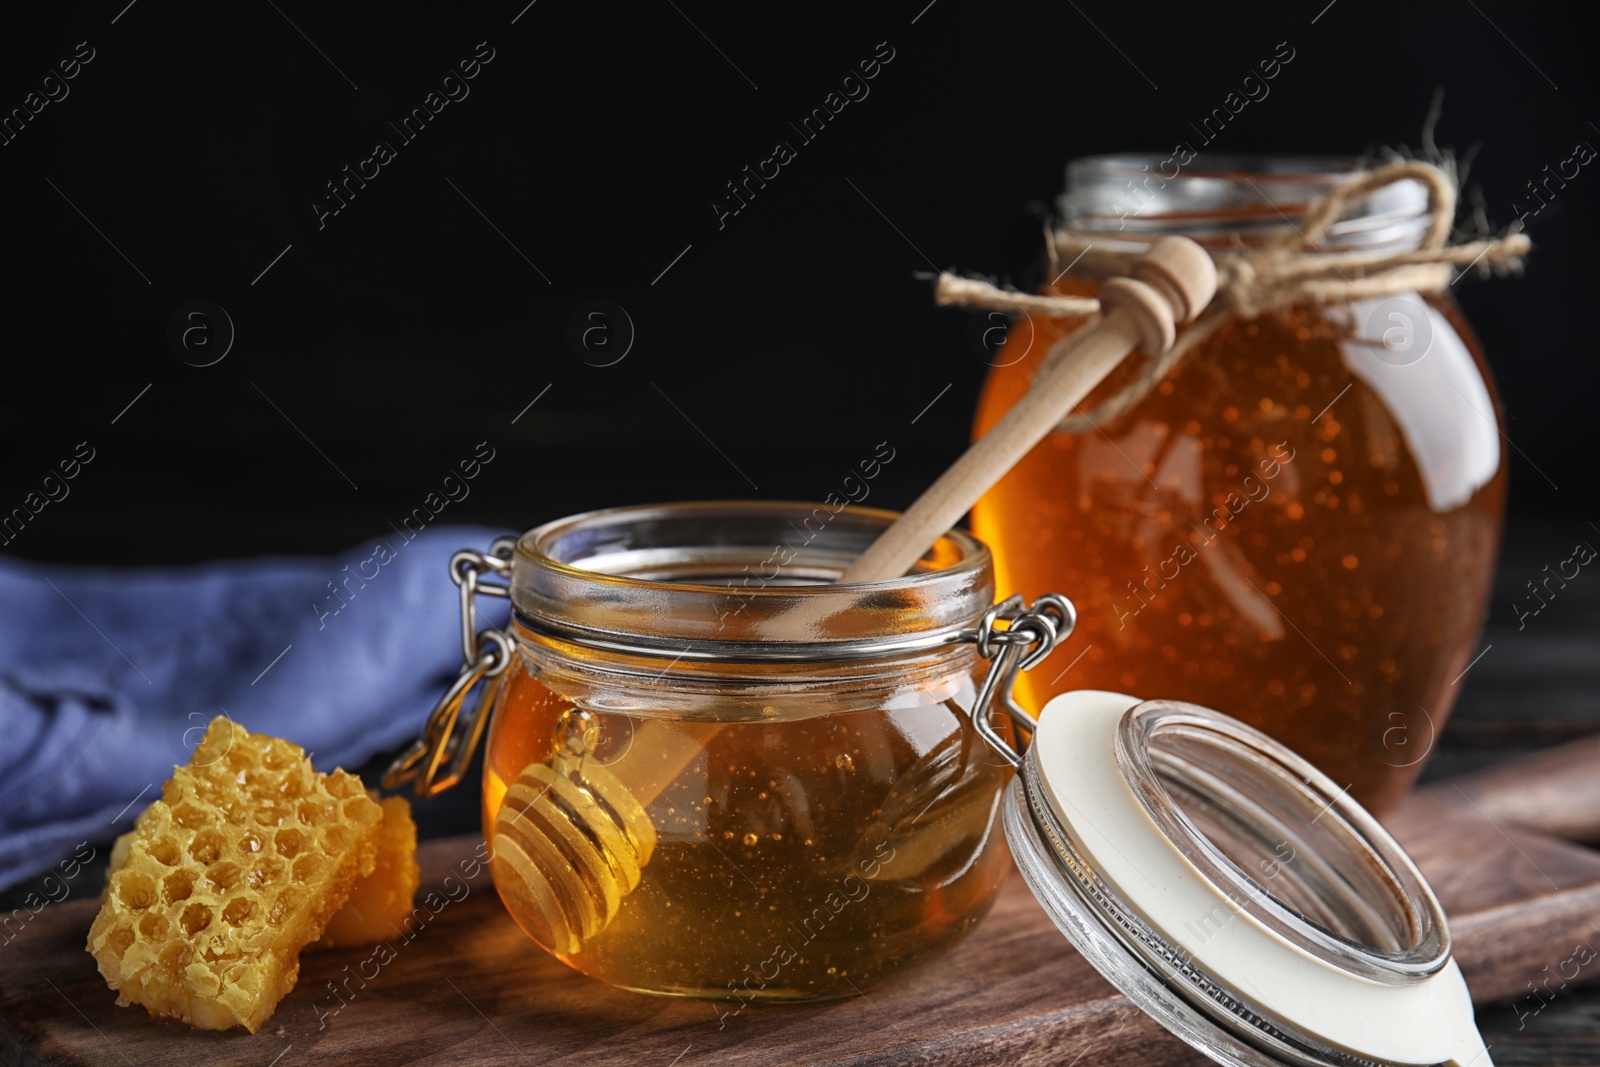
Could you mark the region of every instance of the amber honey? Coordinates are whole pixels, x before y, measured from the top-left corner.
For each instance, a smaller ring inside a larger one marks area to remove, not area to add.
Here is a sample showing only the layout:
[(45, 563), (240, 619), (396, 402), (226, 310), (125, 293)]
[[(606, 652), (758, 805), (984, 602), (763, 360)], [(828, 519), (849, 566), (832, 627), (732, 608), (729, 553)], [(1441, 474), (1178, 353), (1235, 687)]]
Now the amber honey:
[[(719, 998), (728, 1013), (753, 1000), (791, 1000), (851, 996), (942, 951), (982, 919), (1008, 866), (997, 817), (999, 798), (1010, 773), (965, 724), (964, 708), (974, 695), (971, 680), (961, 671), (957, 677), (901, 695), (888, 707), (788, 704), (782, 707), (732, 708), (724, 721), (587, 711), (588, 760), (640, 797), (656, 838), (632, 891), (623, 890), (616, 914), (589, 937), (580, 937), (583, 904), (556, 894), (572, 941), (553, 946), (549, 921), (526, 898), (515, 870), (494, 867), (507, 907), (529, 935), (579, 971), (623, 987), (647, 992)], [(493, 854), (507, 835), (501, 816), (507, 793), (530, 765), (558, 764), (571, 741), (574, 704), (516, 668), (491, 724), (485, 777), (484, 826)], [(653, 737), (659, 747), (688, 747), (694, 758), (657, 794), (652, 754), (637, 747)]]
[[(1068, 689), (1103, 688), (1218, 707), (1292, 746), (1375, 811), (1392, 806), (1417, 774), (1455, 702), (1483, 620), (1504, 503), (1505, 480), (1492, 387), (1476, 344), (1448, 298), (1427, 298), (1430, 346), (1423, 357), (1399, 367), (1375, 351), (1369, 307), (1300, 307), (1226, 324), (1182, 367), (1125, 414), (1083, 434), (1052, 433), (988, 494), (973, 512), (974, 530), (995, 552), (998, 584), (1030, 597), (1054, 589), (1070, 594), (1078, 609), (1078, 630), (1046, 665), (1018, 682), (1032, 709)], [(982, 392), (975, 433), (986, 431), (1028, 386), (1043, 352), (1071, 323), (1034, 318), (1031, 331), (1014, 330)], [(1086, 409), (1129, 379), (1127, 364), (1088, 399)], [(1093, 287), (1068, 278), (1058, 292), (1090, 293)]]

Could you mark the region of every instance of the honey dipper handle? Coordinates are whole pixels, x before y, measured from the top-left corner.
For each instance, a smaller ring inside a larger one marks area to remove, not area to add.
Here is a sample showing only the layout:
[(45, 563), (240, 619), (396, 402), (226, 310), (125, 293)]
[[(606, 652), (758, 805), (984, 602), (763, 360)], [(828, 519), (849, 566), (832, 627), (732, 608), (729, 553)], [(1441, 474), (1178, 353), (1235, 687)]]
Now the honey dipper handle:
[(1112, 278), (1100, 289), (1104, 318), (1075, 337), (1070, 347), (989, 432), (971, 446), (942, 476), (839, 577), (841, 582), (873, 581), (901, 576), (995, 484), (1139, 344), (1149, 356), (1164, 353), (1174, 342), (1176, 322), (1188, 321), (1209, 303), (1216, 289), (1216, 271), (1208, 253), (1187, 238), (1168, 237), (1158, 241), (1132, 269), (1133, 278)]

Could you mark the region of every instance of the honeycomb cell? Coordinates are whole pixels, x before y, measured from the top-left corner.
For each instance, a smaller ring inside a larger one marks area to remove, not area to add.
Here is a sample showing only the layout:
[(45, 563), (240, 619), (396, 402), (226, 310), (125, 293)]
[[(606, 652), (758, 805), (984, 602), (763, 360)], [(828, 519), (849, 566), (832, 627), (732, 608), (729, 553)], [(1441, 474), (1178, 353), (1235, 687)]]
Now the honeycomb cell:
[(255, 901), (246, 896), (239, 896), (231, 900), (224, 909), (223, 914), (224, 921), (231, 926), (239, 926), (247, 922), (255, 910)]
[(316, 828), (328, 825), (338, 814), (336, 806), (332, 802), (313, 799), (307, 799), (299, 802), (296, 809), (299, 820), (307, 826)]
[(181, 940), (176, 940), (169, 943), (160, 951), (160, 963), (166, 968), (173, 971), (182, 971), (194, 957), (194, 948), (186, 942)]
[(148, 941), (163, 941), (167, 936), (171, 925), (165, 915), (158, 912), (150, 911), (142, 915), (137, 924), (138, 936), (142, 939)]
[(147, 850), (150, 856), (163, 865), (169, 867), (176, 866), (180, 861), (180, 850), (176, 841), (169, 837), (159, 837), (149, 842)]
[(165, 900), (169, 905), (179, 903), (188, 899), (192, 895), (197, 876), (196, 872), (189, 870), (178, 870), (166, 876), (163, 882), (163, 889)]
[(213, 830), (203, 830), (196, 834), (188, 852), (201, 866), (209, 866), (217, 861), (227, 844), (227, 840), (220, 832)]
[(363, 794), (345, 800), (340, 806), (340, 811), (345, 822), (360, 822), (365, 821), (368, 812), (378, 807), (377, 801), (368, 796)]
[(192, 937), (202, 931), (212, 923), (214, 917), (210, 908), (200, 903), (193, 903), (184, 909), (181, 916), (181, 923), (186, 932)]
[(324, 862), (318, 854), (308, 852), (296, 858), (293, 863), (292, 870), (293, 876), (296, 881), (308, 881), (320, 874), (324, 867)]
[(287, 805), (274, 803), (264, 803), (258, 807), (255, 813), (255, 822), (264, 827), (277, 827), (293, 819), (293, 808)]
[(280, 855), (291, 859), (298, 855), (306, 846), (307, 840), (302, 832), (294, 828), (286, 828), (278, 831), (274, 836), (274, 843), (276, 850)]
[(278, 883), (282, 879), (286, 866), (283, 861), (275, 857), (263, 856), (254, 863), (247, 878), (247, 886), (252, 889), (262, 889)]
[(156, 903), (157, 897), (154, 879), (149, 875), (142, 872), (129, 872), (129, 877), (123, 880), (117, 887), (117, 896), (128, 909), (136, 911), (145, 909)]
[(319, 837), (323, 848), (328, 851), (343, 851), (347, 846), (354, 831), (345, 826), (335, 825), (327, 828)]
[(252, 814), (248, 806), (235, 800), (225, 803), (222, 808), (223, 814), (226, 821), (230, 826), (239, 827), (248, 824), (251, 820)]
[(120, 953), (125, 952), (135, 942), (135, 933), (132, 926), (119, 926), (110, 932), (107, 939), (109, 944)]
[(292, 918), (304, 901), (303, 895), (297, 887), (289, 886), (282, 890), (274, 900), (268, 912), (266, 920), (269, 925), (277, 926)]
[(244, 878), (244, 872), (237, 864), (230, 861), (225, 861), (214, 864), (207, 870), (207, 881), (217, 894), (224, 895)]
[(173, 822), (186, 829), (197, 829), (210, 823), (215, 817), (215, 813), (192, 803), (186, 803), (180, 805), (172, 810), (171, 815)]
[(280, 793), (285, 799), (294, 800), (301, 798), (311, 793), (314, 789), (316, 784), (311, 773), (291, 773), (286, 775), (280, 789)]

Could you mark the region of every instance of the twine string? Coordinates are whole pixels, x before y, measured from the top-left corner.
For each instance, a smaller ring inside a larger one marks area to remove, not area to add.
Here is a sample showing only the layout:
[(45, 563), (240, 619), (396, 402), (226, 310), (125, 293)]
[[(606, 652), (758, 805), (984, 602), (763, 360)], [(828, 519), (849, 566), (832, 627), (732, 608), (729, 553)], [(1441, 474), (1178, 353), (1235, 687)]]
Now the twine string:
[[(1148, 360), (1134, 380), (1089, 411), (1069, 414), (1056, 429), (1072, 434), (1091, 429), (1126, 412), (1146, 397), (1162, 379), (1183, 365), (1212, 334), (1228, 319), (1254, 319), (1268, 312), (1296, 305), (1341, 303), (1409, 292), (1437, 292), (1450, 286), (1461, 269), (1477, 268), (1481, 274), (1519, 272), (1532, 244), (1515, 224), (1500, 236), (1450, 243), (1459, 192), (1453, 176), (1423, 160), (1405, 160), (1351, 176), (1309, 207), (1301, 224), (1281, 227), (1259, 246), (1211, 251), (1218, 270), (1218, 292), (1207, 311), (1161, 356)], [(1429, 193), (1429, 223), (1416, 249), (1402, 251), (1328, 252), (1316, 244), (1349, 207), (1388, 185), (1405, 180), (1419, 181)], [(1028, 294), (1000, 288), (986, 281), (943, 272), (937, 277), (935, 304), (1084, 321), (1055, 342), (1040, 363), (1041, 372), (1070, 351), (1074, 337), (1100, 315), (1100, 302), (1093, 297)], [(1098, 248), (1081, 236), (1056, 230), (1047, 235), (1051, 262), (1073, 261), (1073, 273), (1097, 279), (1122, 275), (1143, 252)]]

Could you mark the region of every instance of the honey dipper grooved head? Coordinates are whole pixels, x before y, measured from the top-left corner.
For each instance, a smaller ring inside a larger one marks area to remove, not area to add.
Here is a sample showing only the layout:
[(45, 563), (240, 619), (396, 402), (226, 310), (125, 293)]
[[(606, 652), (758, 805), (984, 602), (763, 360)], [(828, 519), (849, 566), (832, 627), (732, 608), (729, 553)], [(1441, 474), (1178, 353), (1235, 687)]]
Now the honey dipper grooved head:
[(647, 812), (622, 781), (604, 767), (586, 760), (557, 755), (553, 766), (538, 761), (527, 766), (508, 790), (495, 822), (492, 858), (497, 887), (516, 901), (511, 909), (537, 939), (559, 954), (577, 953), (585, 942), (601, 933), (615, 917), (625, 896), (639, 884), (642, 866), (648, 862), (656, 844), (656, 832)]
[(1146, 254), (1132, 266), (1131, 273), (1134, 278), (1154, 288), (1165, 297), (1177, 322), (1190, 322), (1209, 304), (1216, 292), (1217, 278), (1215, 264), (1206, 250), (1189, 238), (1169, 235), (1157, 241)]

